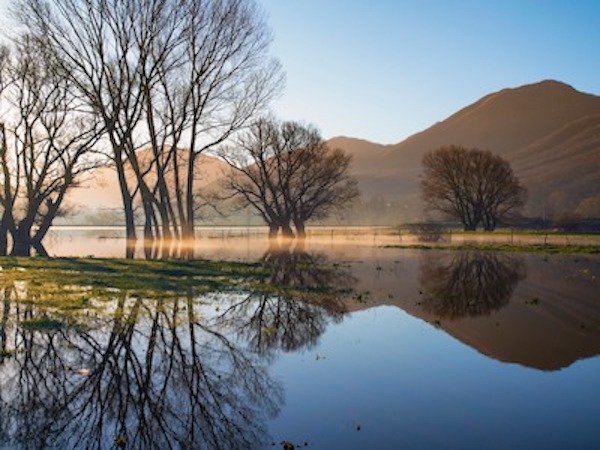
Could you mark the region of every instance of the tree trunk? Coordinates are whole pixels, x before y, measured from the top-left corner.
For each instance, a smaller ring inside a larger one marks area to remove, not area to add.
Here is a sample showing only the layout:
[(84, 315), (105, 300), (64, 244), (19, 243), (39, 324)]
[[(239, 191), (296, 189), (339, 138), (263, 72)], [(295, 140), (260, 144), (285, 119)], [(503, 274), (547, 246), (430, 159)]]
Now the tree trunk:
[(35, 250), (38, 256), (45, 257), (49, 257), (49, 255), (43, 244), (39, 241), (32, 241), (32, 246)]
[(269, 238), (272, 239), (277, 237), (279, 230), (279, 226), (275, 223), (269, 223)]
[(143, 246), (144, 258), (148, 260), (150, 260), (154, 259), (154, 253), (155, 241), (152, 236), (151, 238), (144, 237), (143, 242)]
[(284, 223), (281, 227), (282, 231), (282, 235), (287, 238), (294, 238), (295, 236), (293, 231), (291, 227), (289, 222), (284, 222)]
[(484, 227), (484, 231), (486, 231), (490, 232), (495, 230), (496, 224), (497, 222), (495, 218), (490, 216), (486, 216), (484, 219), (483, 223)]
[(11, 256), (31, 256), (31, 248), (33, 244), (31, 237), (30, 238), (29, 228), (21, 226), (15, 230), (15, 231), (12, 235), (13, 244), (11, 254)]
[[(148, 127), (154, 159), (154, 163), (156, 170), (156, 185), (158, 188), (158, 197), (155, 202), (161, 220), (160, 229), (160, 235), (165, 239), (170, 240), (172, 236), (170, 225), (170, 219), (168, 209), (168, 191), (166, 183), (165, 170), (163, 163), (164, 148), (159, 146), (154, 120), (152, 95), (148, 80), (144, 75), (142, 88), (146, 102), (146, 119)], [(142, 190), (142, 195), (144, 195), (144, 190)], [(149, 190), (147, 195), (151, 195)]]
[(186, 212), (185, 224), (182, 228), (182, 236), (184, 241), (186, 241), (186, 245), (191, 246), (195, 240), (194, 219), (194, 177), (195, 167), (194, 167), (196, 156), (193, 150), (193, 142), (188, 155), (187, 176), (186, 181), (185, 204), (185, 214)]
[(133, 206), (133, 201), (127, 185), (126, 176), (121, 153), (117, 150), (115, 150), (115, 164), (117, 171), (118, 179), (124, 210), (126, 233), (126, 258), (131, 259), (134, 257), (137, 237), (136, 238), (135, 222)]
[(305, 225), (303, 221), (299, 219), (295, 219), (297, 220), (294, 220), (294, 224), (296, 231), (296, 237), (302, 239), (306, 237)]
[(464, 224), (464, 231), (476, 231), (476, 225), (470, 224)]
[(7, 212), (5, 211), (2, 216), (0, 220), (0, 256), (6, 256), (8, 253), (8, 237)]

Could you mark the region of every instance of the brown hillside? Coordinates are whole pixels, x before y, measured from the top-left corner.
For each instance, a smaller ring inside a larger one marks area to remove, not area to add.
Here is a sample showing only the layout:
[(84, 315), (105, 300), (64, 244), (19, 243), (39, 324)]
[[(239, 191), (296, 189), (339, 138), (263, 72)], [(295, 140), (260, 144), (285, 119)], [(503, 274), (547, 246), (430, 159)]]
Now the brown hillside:
[[(355, 171), (363, 191), (367, 194), (379, 193), (388, 196), (415, 199), (419, 192), (418, 179), (421, 169), (421, 159), (426, 152), (444, 145), (455, 144), (489, 149), (507, 159), (530, 192), (529, 213), (540, 214), (545, 207), (544, 203), (553, 192), (560, 192), (570, 207), (574, 208), (579, 201), (585, 197), (600, 194), (600, 97), (579, 92), (567, 85), (556, 81), (545, 81), (538, 83), (501, 91), (487, 96), (422, 132), (416, 134), (398, 144), (386, 147), (385, 153), (368, 164), (365, 160), (360, 170)], [(361, 152), (355, 141), (351, 152), (356, 154)], [(420, 215), (420, 207), (411, 212), (416, 215)]]
[[(429, 128), (395, 145), (382, 145), (363, 140), (337, 136), (328, 142), (330, 146), (342, 148), (353, 156), (352, 171), (359, 181), (359, 185), (368, 205), (372, 196), (387, 198), (399, 212), (401, 218), (395, 217), (394, 221), (414, 221), (423, 218), (423, 210), (420, 200), (419, 178), (422, 158), (426, 152), (444, 145), (455, 144), (489, 149), (507, 159), (529, 191), (527, 214), (538, 215), (575, 209), (581, 200), (587, 197), (600, 196), (600, 97), (580, 92), (565, 84), (555, 81), (542, 82), (504, 90), (488, 95)], [(79, 189), (73, 190), (69, 202), (80, 206), (76, 209), (83, 211), (121, 208), (121, 201), (115, 174), (111, 169), (100, 169)], [(203, 155), (198, 161), (200, 178), (196, 184), (201, 191), (214, 183), (228, 169), (226, 164), (212, 157)]]
[(365, 140), (339, 136), (331, 139), (327, 141), (328, 145), (333, 148), (340, 148), (352, 156), (352, 167), (353, 173), (357, 176), (373, 176), (377, 169), (377, 165), (375, 162), (381, 159), (389, 149), (389, 146), (373, 143)]

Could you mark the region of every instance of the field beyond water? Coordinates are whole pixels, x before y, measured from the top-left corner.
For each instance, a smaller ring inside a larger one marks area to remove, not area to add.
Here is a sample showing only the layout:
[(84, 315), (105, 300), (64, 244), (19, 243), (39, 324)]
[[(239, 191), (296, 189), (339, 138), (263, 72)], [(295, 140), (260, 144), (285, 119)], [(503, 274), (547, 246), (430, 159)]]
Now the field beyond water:
[(196, 261), (123, 260), (124, 244), (119, 228), (54, 230), (47, 251), (62, 258), (0, 258), (0, 448), (399, 448), (595, 448), (600, 441), (597, 419), (600, 415), (600, 261), (597, 236), (543, 236), (511, 233), (494, 235), (495, 242), (474, 242), (479, 235), (453, 234), (451, 242), (423, 243), (405, 233), (387, 229), (313, 229), (306, 242), (269, 242), (259, 229), (201, 229)]

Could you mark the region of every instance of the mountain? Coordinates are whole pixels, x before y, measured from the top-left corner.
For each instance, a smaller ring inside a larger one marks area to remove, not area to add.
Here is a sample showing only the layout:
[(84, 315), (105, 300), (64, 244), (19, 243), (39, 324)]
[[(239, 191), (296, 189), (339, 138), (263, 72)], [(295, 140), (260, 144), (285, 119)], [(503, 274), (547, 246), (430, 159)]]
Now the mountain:
[[(600, 198), (600, 97), (580, 92), (561, 82), (548, 80), (490, 94), (421, 132), (413, 135), (398, 144), (384, 145), (348, 137), (337, 137), (328, 141), (330, 146), (340, 148), (353, 156), (352, 173), (357, 177), (362, 195), (363, 211), (344, 218), (345, 223), (392, 224), (422, 220), (423, 208), (420, 198), (419, 178), (423, 154), (440, 146), (454, 144), (491, 150), (509, 161), (515, 172), (529, 192), (526, 214), (534, 216), (557, 215), (563, 212), (575, 210), (582, 200), (592, 197)], [(90, 212), (96, 222), (100, 211), (100, 222), (114, 222), (122, 219), (118, 211), (122, 205), (114, 171), (108, 168), (98, 170), (78, 188), (71, 193), (69, 200), (81, 213)], [(225, 163), (215, 158), (203, 155), (198, 161), (198, 173), (202, 178), (197, 183), (200, 189), (216, 185), (216, 181), (227, 168)]]
[(582, 199), (600, 195), (600, 97), (580, 92), (568, 85), (557, 81), (548, 80), (537, 83), (504, 90), (488, 95), (429, 128), (397, 144), (386, 146), (349, 138), (333, 138), (330, 143), (354, 155), (353, 173), (358, 178), (361, 189), (366, 196), (381, 195), (407, 203), (407, 215), (422, 216), (422, 207), (419, 200), (419, 177), (422, 157), (427, 152), (445, 145), (454, 144), (491, 150), (509, 161), (517, 175), (529, 190), (528, 214), (541, 215), (553, 209), (573, 210)]

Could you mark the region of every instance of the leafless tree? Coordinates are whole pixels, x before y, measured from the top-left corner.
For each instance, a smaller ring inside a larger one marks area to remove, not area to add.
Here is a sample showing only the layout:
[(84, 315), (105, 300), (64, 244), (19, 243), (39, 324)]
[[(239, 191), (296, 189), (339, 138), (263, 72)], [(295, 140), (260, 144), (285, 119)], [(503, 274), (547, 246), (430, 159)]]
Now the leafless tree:
[(70, 82), (57, 72), (51, 55), (46, 54), (44, 45), (28, 35), (15, 45), (13, 57), (5, 50), (1, 52), (5, 60), (2, 68), (0, 101), (4, 120), (0, 125), (0, 157), (2, 188), (0, 195), (3, 212), (0, 229), (2, 235), (0, 252), (6, 254), (8, 248), (6, 236), (8, 232), (12, 238), (12, 255), (29, 255), (33, 246), (40, 255), (46, 255), (42, 242), (54, 219), (61, 213), (65, 196), (70, 188), (76, 185), (81, 175), (95, 167), (95, 161), (87, 156), (98, 139), (100, 131), (92, 117), (79, 113), (80, 102), (72, 93)]
[(336, 209), (343, 207), (358, 195), (357, 181), (348, 174), (351, 157), (340, 150), (328, 147), (314, 127), (292, 122), (281, 122), (271, 119), (261, 119), (253, 124), (248, 131), (237, 137), (234, 144), (222, 151), (222, 156), (233, 169), (225, 181), (225, 189), (244, 206), (253, 207), (269, 225), (271, 237), (277, 235), (280, 229), (285, 236), (293, 236), (292, 222), (299, 237), (305, 236), (305, 221), (325, 217)]
[(98, 115), (102, 120), (122, 194), (128, 241), (136, 241), (134, 201), (138, 200), (143, 210), (145, 239), (177, 237), (194, 238), (196, 160), (199, 154), (224, 141), (241, 127), (279, 91), (282, 81), (280, 65), (266, 56), (271, 37), (262, 13), (254, 0), (134, 0), (126, 2), (118, 0), (19, 0), (18, 15), (28, 30), (46, 39), (62, 65), (63, 75), (72, 81), (86, 102), (90, 113)]
[(458, 218), (463, 223), (465, 230), (475, 230), (481, 223), (486, 231), (493, 231), (500, 220), (507, 218), (523, 206), (526, 198), (526, 190), (514, 174), (508, 162), (488, 150), (469, 149), (459, 146), (449, 146), (427, 153), (423, 159), (424, 170), (421, 181), (423, 199), (428, 208), (439, 211), (453, 218)]

